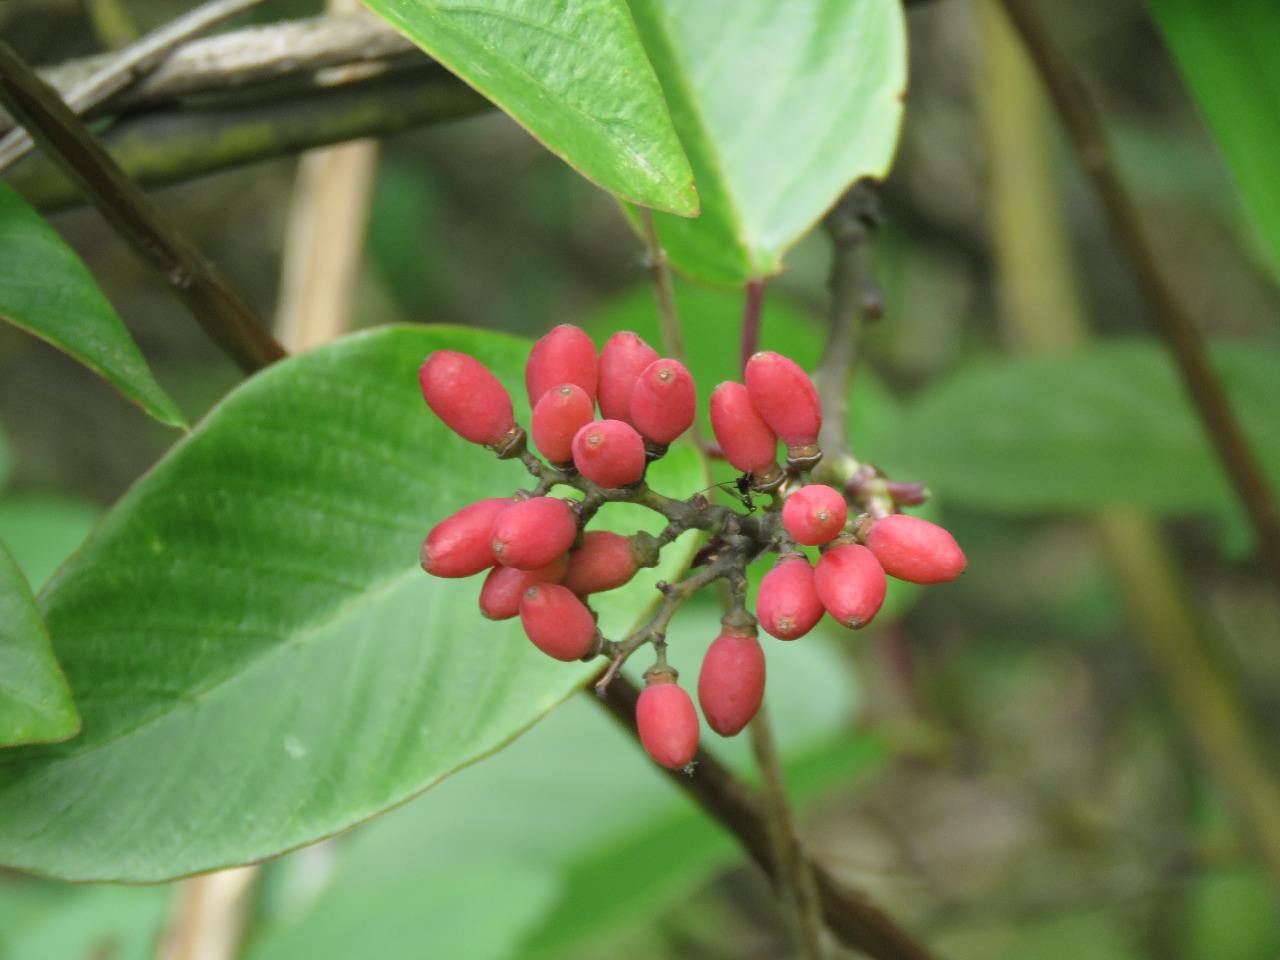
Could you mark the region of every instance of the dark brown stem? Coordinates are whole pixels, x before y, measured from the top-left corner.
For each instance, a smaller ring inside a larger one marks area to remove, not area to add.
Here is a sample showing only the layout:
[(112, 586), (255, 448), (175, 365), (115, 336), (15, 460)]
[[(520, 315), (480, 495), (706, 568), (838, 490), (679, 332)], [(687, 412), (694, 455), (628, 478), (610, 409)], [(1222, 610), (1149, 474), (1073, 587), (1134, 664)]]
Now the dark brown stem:
[(646, 643), (665, 641), (666, 630), (672, 618), (683, 603), (704, 587), (722, 578), (729, 577), (748, 562), (745, 549), (724, 554), (712, 563), (674, 584), (658, 584), (665, 597), (649, 621), (622, 641), (606, 644), (603, 651), (610, 657), (610, 663), (595, 685), (597, 695), (604, 696), (608, 687), (615, 679), (628, 658)]
[(7, 45), (0, 41), (0, 100), (37, 141), (49, 157), (78, 182), (116, 231), (134, 247), (135, 251), (159, 271), (204, 328), (207, 334), (249, 373), (285, 356), (285, 351), (198, 249), (165, 219), (157, 207), (124, 174), (55, 93)]
[[(777, 869), (762, 803), (758, 794), (740, 781), (706, 748), (698, 750), (691, 775), (668, 770), (667, 775), (714, 819), (737, 838), (748, 854), (773, 879)], [(812, 871), (823, 916), (828, 927), (840, 942), (852, 949), (860, 950), (875, 960), (931, 960), (933, 955), (858, 891), (842, 883), (817, 862), (804, 858)], [(636, 737), (635, 706), (640, 691), (625, 677), (619, 677), (608, 688), (600, 702), (623, 727)]]
[[(491, 110), (493, 105), (473, 90), (430, 66), (343, 85), (294, 89), (269, 97), (251, 94), (162, 108), (120, 118), (100, 139), (133, 182), (149, 187), (186, 181), (207, 174), (360, 137), (381, 137)], [(35, 155), (14, 167), (7, 179), (33, 204), (43, 209), (58, 209), (84, 202), (74, 186), (42, 156)]]
[(759, 348), (762, 325), (762, 311), (766, 280), (756, 279), (746, 283), (743, 318), (741, 323), (740, 348), (740, 371), (744, 370), (749, 359)]
[(1126, 255), (1155, 324), (1175, 359), (1186, 390), (1255, 530), (1261, 555), (1276, 585), (1280, 588), (1280, 508), (1218, 376), (1210, 364), (1203, 336), (1164, 276), (1144, 230), (1139, 213), (1117, 171), (1102, 122), (1075, 66), (1058, 50), (1030, 0), (1003, 0), (1004, 8), (1023, 43), (1069, 135), (1085, 171), (1099, 195), (1112, 231)]
[[(224, 21), (261, 4), (264, 0), (210, 0), (202, 5), (171, 21), (124, 49), (106, 64), (80, 82), (62, 98), (72, 112), (82, 114), (120, 92), (158, 64), (183, 43)], [(0, 172), (34, 148), (35, 144), (29, 133), (19, 128), (11, 131), (0, 142)]]
[(828, 469), (837, 468), (849, 452), (847, 407), (861, 324), (864, 319), (878, 317), (883, 311), (882, 295), (871, 273), (871, 242), (880, 217), (878, 199), (869, 183), (863, 181), (852, 187), (826, 217), (825, 224), (834, 248), (830, 280), (830, 302), (827, 340), (817, 374), (823, 420), (819, 443), (827, 459)]

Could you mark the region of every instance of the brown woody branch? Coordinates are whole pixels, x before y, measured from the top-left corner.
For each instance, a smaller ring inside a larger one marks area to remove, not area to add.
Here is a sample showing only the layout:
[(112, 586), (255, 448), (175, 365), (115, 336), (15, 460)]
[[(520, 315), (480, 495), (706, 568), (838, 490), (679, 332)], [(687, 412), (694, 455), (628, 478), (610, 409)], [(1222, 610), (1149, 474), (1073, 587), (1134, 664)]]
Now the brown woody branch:
[(45, 151), (81, 187), (116, 230), (166, 281), (205, 329), (206, 333), (246, 371), (256, 370), (286, 355), (283, 349), (212, 264), (161, 213), (157, 206), (125, 175), (57, 95), (7, 45), (0, 41), (0, 100), (28, 130)]
[[(774, 857), (763, 802), (757, 793), (739, 780), (710, 752), (701, 748), (695, 759), (692, 775), (667, 770), (667, 776), (723, 827), (736, 836), (750, 857), (776, 882), (778, 866)], [(829, 929), (845, 946), (862, 951), (875, 960), (931, 960), (932, 954), (861, 893), (844, 884), (819, 863), (809, 859), (808, 866), (813, 874), (824, 919)], [(636, 736), (635, 707), (640, 691), (624, 676), (616, 679), (606, 690), (601, 702), (622, 727)]]

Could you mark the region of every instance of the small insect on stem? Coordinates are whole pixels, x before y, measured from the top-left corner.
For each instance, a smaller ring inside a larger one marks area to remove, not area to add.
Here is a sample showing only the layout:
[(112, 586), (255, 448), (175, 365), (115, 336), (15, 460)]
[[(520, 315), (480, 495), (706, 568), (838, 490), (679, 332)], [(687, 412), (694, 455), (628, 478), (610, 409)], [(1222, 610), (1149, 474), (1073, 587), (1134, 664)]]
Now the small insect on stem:
[(743, 505), (748, 514), (753, 514), (758, 508), (753, 501), (751, 494), (751, 478), (749, 474), (742, 474), (732, 481), (725, 481), (713, 484), (694, 493), (695, 495), (714, 489), (720, 489), (727, 493), (732, 491)]

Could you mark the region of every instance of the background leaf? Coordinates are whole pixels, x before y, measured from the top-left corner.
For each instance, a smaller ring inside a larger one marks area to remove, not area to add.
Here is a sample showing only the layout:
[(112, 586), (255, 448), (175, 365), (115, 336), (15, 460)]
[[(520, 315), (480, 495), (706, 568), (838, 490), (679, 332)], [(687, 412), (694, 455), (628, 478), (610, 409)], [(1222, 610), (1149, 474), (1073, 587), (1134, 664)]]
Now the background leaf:
[(695, 221), (658, 217), (658, 232), (675, 266), (699, 280), (734, 285), (780, 272), (785, 251), (807, 232), (852, 182), (864, 176), (881, 177), (887, 172), (898, 139), (906, 77), (906, 40), (902, 8), (896, 0), (804, 0), (800, 2), (743, 4), (733, 0), (631, 0), (632, 13), (671, 107), (671, 114), (697, 177), (702, 213)]
[(690, 217), (699, 211), (692, 172), (677, 137), (659, 86), (622, 0), (368, 0), (366, 5), (510, 115), (580, 173), (623, 199)]
[(41, 217), (10, 187), (0, 182), (0, 316), (52, 344), (112, 383), (121, 393), (159, 421), (178, 427), (187, 426), (180, 411), (157, 383), (134, 341), (78, 256)]
[(23, 493), (0, 497), (0, 541), (7, 546), (33, 591), (38, 592), (55, 570), (87, 536), (102, 512), (97, 505), (84, 500), (63, 495), (42, 493)]
[[(1163, 349), (1152, 341), (1101, 343), (1067, 355), (1016, 359), (974, 366), (927, 390), (910, 404), (898, 432), (887, 438), (896, 459), (955, 503), (986, 510), (1023, 514), (1047, 511), (1091, 511), (1103, 505), (1127, 504), (1165, 513), (1225, 513), (1236, 510), (1234, 498)], [(1212, 349), (1214, 364), (1224, 380), (1246, 431), (1274, 483), (1280, 480), (1280, 351), (1267, 347), (1219, 344)]]
[(1247, 213), (1269, 257), (1274, 274), (1280, 279), (1280, 182), (1274, 174), (1274, 159), (1280, 152), (1280, 68), (1275, 55), (1280, 46), (1280, 18), (1270, 0), (1232, 0), (1227, 4), (1192, 0), (1151, 0), (1151, 11), (1211, 131), (1240, 192)]
[[(508, 742), (567, 696), (598, 667), (555, 663), (531, 648), (516, 620), (498, 624), (481, 620), (474, 605), (480, 584), (434, 580), (417, 569), (417, 548), (432, 523), (480, 495), (499, 495), (528, 480), (518, 463), (501, 462), (449, 433), (422, 405), (415, 374), (423, 356), (438, 347), (469, 351), (503, 376), (527, 421), (520, 385), (527, 342), (465, 329), (416, 327), (374, 330), (273, 366), (238, 388), (121, 500), (41, 595), (51, 632), (85, 720), (84, 736), (62, 747), (12, 751), (0, 761), (0, 862), (65, 878), (149, 881), (259, 859), (315, 840), (383, 811)], [(673, 576), (688, 556), (677, 547), (602, 611), (602, 628), (616, 636), (650, 599), (656, 579)], [(652, 471), (656, 488), (674, 491), (694, 489), (700, 474), (693, 451), (679, 446)]]
[(54, 657), (47, 631), (22, 573), (4, 546), (0, 542), (0, 747), (18, 744), (52, 742), (72, 736), (79, 730), (80, 721), (63, 676)]

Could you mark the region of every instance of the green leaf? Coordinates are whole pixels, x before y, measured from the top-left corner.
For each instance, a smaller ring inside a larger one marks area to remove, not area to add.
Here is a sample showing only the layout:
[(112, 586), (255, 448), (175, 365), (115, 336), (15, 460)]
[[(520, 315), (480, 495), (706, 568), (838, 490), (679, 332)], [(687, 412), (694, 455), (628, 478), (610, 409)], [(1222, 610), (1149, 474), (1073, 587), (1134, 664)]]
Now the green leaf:
[[(569, 953), (600, 938), (651, 921), (655, 913), (743, 856), (733, 839), (655, 769), (639, 746), (582, 693), (503, 753), (470, 769), (407, 806), (353, 832), (338, 851), (330, 885), (304, 912), (305, 919), (282, 918), (282, 923), (327, 925), (326, 914), (347, 900), (365, 900), (369, 891), (413, 888), (424, 894), (410, 906), (372, 910), (350, 922), (372, 940), (398, 930), (417, 941), (420, 956), (456, 956), (427, 931), (449, 922), (447, 911), (487, 910), (490, 924), (510, 926), (509, 909), (524, 924), (524, 905), (480, 890), (466, 903), (453, 902), (442, 893), (450, 876), (481, 864), (519, 874), (538, 871), (554, 893), (537, 923), (506, 956), (528, 958)], [(793, 793), (802, 803), (839, 782), (873, 769), (885, 755), (882, 743), (846, 729), (859, 701), (854, 677), (836, 648), (816, 637), (814, 643), (788, 644), (765, 640), (769, 662), (768, 701)], [(712, 597), (683, 609), (672, 623), (669, 653), (684, 677), (691, 678), (717, 629), (720, 610)], [(741, 772), (752, 766), (746, 734), (726, 741), (703, 730), (710, 746)], [(310, 866), (285, 860), (279, 869), (303, 872)]]
[(783, 254), (818, 221), (852, 182), (863, 177), (884, 177), (897, 144), (906, 78), (906, 46), (903, 13), (898, 0), (804, 0), (798, 3), (742, 3), (737, 0), (630, 0), (636, 23), (667, 97), (672, 117), (696, 174), (702, 211), (698, 220), (657, 217), (659, 235), (675, 267), (698, 279), (730, 286), (781, 272)]
[[(504, 378), (524, 415), (522, 373), (528, 342), (480, 331), (439, 326), (374, 330), (274, 365), (240, 386), (121, 500), (41, 595), (51, 634), (85, 721), (83, 737), (61, 747), (17, 750), (0, 759), (0, 863), (65, 878), (149, 881), (261, 859), (334, 833), (393, 806), (502, 746), (558, 704), (599, 667), (552, 662), (530, 646), (516, 621), (484, 622), (474, 605), (480, 584), (435, 580), (418, 569), (417, 550), (427, 529), (446, 514), (481, 496), (500, 495), (528, 482), (519, 463), (500, 460), (450, 434), (422, 404), (415, 373), (424, 355), (440, 347), (470, 352)], [(660, 578), (675, 576), (688, 557), (679, 546), (601, 609), (602, 628), (612, 636), (626, 630)], [(691, 490), (700, 474), (693, 451), (684, 445), (654, 466), (652, 482), (664, 491)], [(650, 531), (662, 527), (660, 516), (645, 514)]]
[(80, 726), (80, 720), (53, 652), (46, 628), (27, 583), (7, 549), (0, 542), (0, 746), (58, 741), (75, 735)]
[(96, 504), (76, 498), (53, 494), (25, 493), (0, 498), (0, 541), (6, 545), (34, 591), (38, 592), (57, 568), (87, 536), (103, 511)]
[(663, 99), (662, 92), (622, 0), (367, 0), (367, 6), (508, 114), (584, 176), (624, 200), (686, 216), (697, 215), (699, 205), (691, 171)]
[(380, 960), (419, 960), (424, 957), (464, 957), (468, 960), (505, 960), (558, 892), (553, 879), (546, 872), (516, 863), (492, 864), (460, 864), (446, 871), (428, 868), (408, 882), (395, 882), (325, 897), (313, 910), (293, 922), (268, 929), (246, 954), (246, 960), (345, 960), (355, 957), (376, 957)]
[[(908, 409), (898, 431), (890, 438), (894, 457), (951, 503), (1006, 513), (1028, 514), (1046, 511), (1091, 511), (1103, 505), (1130, 505), (1161, 513), (1225, 513), (1236, 510), (1235, 498), (1165, 351), (1152, 341), (1099, 343), (1070, 354), (1005, 360), (973, 366), (923, 393)], [(1222, 344), (1212, 348), (1212, 359), (1227, 388), (1244, 428), (1273, 483), (1280, 481), (1280, 351), (1261, 344)]]
[(1202, 0), (1151, 0), (1152, 12), (1236, 182), (1249, 218), (1270, 258), (1272, 269), (1280, 278), (1280, 182), (1274, 174), (1274, 159), (1280, 152), (1280, 67), (1274, 54), (1280, 47), (1280, 19), (1271, 0), (1234, 0), (1227, 5)]
[(178, 428), (187, 426), (181, 413), (154, 378), (135, 342), (79, 257), (40, 216), (10, 187), (0, 182), (0, 316), (52, 344), (104, 378), (155, 419)]
[(81, 958), (108, 957), (112, 960), (149, 960), (156, 955), (156, 945), (161, 934), (172, 890), (154, 887), (102, 887), (60, 888), (56, 900), (34, 914), (28, 907), (13, 927), (5, 930), (0, 946), (4, 960), (48, 960), (52, 958)]

